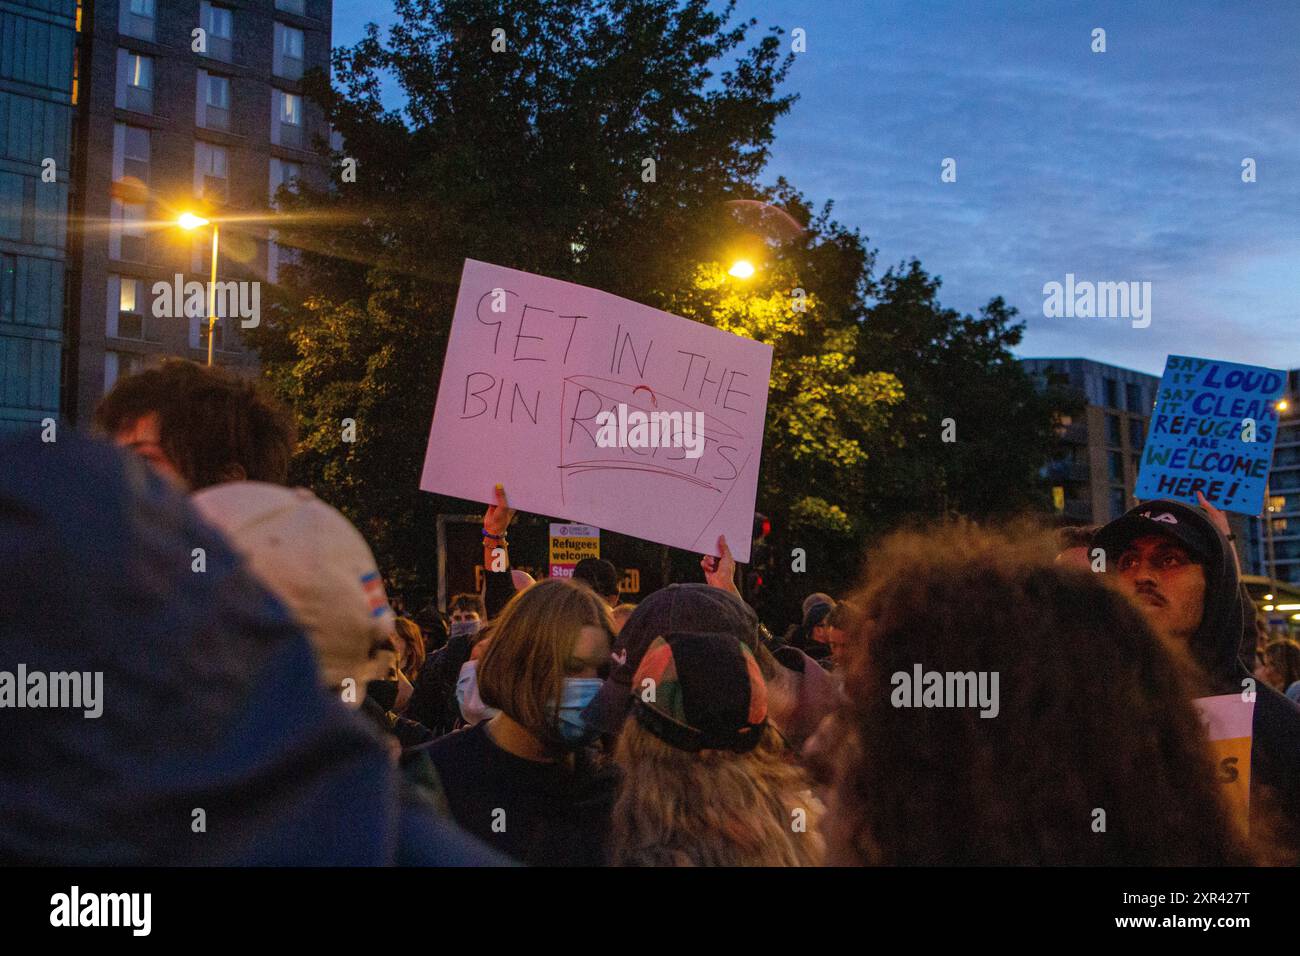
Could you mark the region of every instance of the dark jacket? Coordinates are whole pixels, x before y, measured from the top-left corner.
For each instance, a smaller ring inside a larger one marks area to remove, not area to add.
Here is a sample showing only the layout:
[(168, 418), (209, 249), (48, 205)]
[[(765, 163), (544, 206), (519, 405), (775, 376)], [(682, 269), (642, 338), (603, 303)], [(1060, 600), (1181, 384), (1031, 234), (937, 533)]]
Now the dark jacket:
[[(1097, 541), (1107, 553), (1110, 567), (1114, 569), (1125, 544), (1142, 533), (1164, 533), (1193, 542), (1208, 553), (1203, 565), (1206, 583), (1202, 622), (1190, 641), (1192, 655), (1210, 682), (1212, 694), (1223, 695), (1254, 689), (1256, 694), (1252, 732), (1251, 765), (1251, 824), (1258, 820), (1277, 831), (1279, 840), (1300, 851), (1300, 708), (1273, 689), (1254, 679), (1243, 664), (1241, 649), (1247, 613), (1254, 614), (1246, 605), (1231, 544), (1200, 508), (1173, 501), (1158, 500), (1144, 503), (1098, 532)], [(1148, 516), (1172, 517), (1181, 528), (1172, 532), (1169, 521), (1149, 520)]]
[(0, 669), (102, 674), (101, 716), (88, 718), (80, 708), (6, 709), (0, 747), (0, 863), (79, 865), (296, 865), (469, 864), (497, 862), (501, 859), (435, 813), (427, 801), (403, 786), (375, 728), (322, 687), (312, 646), (281, 604), (251, 576), (217, 532), (204, 525), (185, 497), (156, 477), (140, 459), (104, 444), (62, 432), (54, 444), (28, 439), (0, 443)]
[(446, 645), (427, 658), (413, 686), (412, 696), (404, 712), (405, 717), (422, 725), (438, 737), (451, 732), (461, 717), (455, 693), (460, 670), (470, 657), (472, 646), (470, 636), (461, 634), (450, 637)]

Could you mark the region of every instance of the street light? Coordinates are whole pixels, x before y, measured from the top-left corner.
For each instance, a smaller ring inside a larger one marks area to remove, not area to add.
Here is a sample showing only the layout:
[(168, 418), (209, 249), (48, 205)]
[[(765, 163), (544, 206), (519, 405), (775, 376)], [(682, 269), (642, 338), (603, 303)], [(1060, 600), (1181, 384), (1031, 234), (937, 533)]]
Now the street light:
[(187, 211), (178, 218), (177, 223), (182, 229), (191, 230), (210, 224), (212, 228), (212, 244), (211, 277), (208, 289), (208, 344), (207, 365), (212, 367), (214, 354), (215, 310), (215, 299), (217, 276), (219, 229), (218, 224)]
[(748, 279), (754, 275), (755, 269), (752, 263), (745, 259), (740, 259), (735, 261), (728, 271), (728, 274), (734, 277), (742, 279)]

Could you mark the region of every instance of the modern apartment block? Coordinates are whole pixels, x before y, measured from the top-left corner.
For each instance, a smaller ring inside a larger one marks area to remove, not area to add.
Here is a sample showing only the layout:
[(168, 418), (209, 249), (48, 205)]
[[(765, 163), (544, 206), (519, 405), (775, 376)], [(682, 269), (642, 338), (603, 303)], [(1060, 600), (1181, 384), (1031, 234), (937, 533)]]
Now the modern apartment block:
[(74, 90), (75, 6), (70, 0), (0, 0), (0, 432), (40, 427), (42, 420), (60, 418), (61, 353), (64, 346), (68, 202)]
[(1300, 584), (1300, 412), (1296, 411), (1300, 398), (1300, 368), (1288, 372), (1287, 406), (1280, 414), (1279, 428), (1273, 455), (1265, 514), (1248, 522), (1248, 547), (1244, 560), (1251, 573), (1279, 581)]
[(1080, 358), (1041, 358), (1020, 360), (1027, 373), (1045, 385), (1050, 382), (1076, 391), (1085, 407), (1077, 416), (1063, 420), (1061, 456), (1046, 467), (1044, 473), (1051, 485), (1055, 509), (1063, 524), (1102, 524), (1124, 513), (1134, 502), (1133, 495), (1151, 413), (1160, 381), (1159, 377)]
[[(72, 216), (80, 227), (73, 242), (75, 317), (66, 347), (71, 386), (65, 396), (65, 414), (83, 423), (116, 380), (167, 354), (207, 361), (206, 289), (213, 255), (211, 225), (183, 231), (177, 221), (187, 211), (220, 224), (218, 282), (273, 283), (289, 250), (275, 244), (270, 212), (278, 188), (301, 178), (323, 182), (327, 171), (313, 144), (329, 135), (322, 114), (303, 97), (301, 78), (310, 67), (329, 68), (331, 0), (79, 0), (77, 33), (79, 90), (74, 145)], [(256, 359), (243, 345), (239, 319), (221, 319), (214, 334), (215, 364), (251, 371)], [(173, 292), (178, 283), (202, 283), (203, 297)], [(258, 286), (259, 306), (268, 298)]]

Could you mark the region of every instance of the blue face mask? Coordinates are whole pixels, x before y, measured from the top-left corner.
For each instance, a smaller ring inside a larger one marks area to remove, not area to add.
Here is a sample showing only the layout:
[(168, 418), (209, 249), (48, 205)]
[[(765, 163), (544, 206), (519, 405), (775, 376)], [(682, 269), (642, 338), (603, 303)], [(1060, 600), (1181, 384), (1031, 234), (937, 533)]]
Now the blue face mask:
[(595, 729), (589, 727), (581, 714), (591, 702), (603, 685), (603, 681), (597, 678), (566, 678), (556, 720), (556, 727), (566, 743), (572, 746), (580, 746), (595, 736)]
[(468, 636), (472, 636), (478, 633), (481, 628), (481, 622), (477, 620), (469, 620), (455, 622), (450, 625), (449, 637)]

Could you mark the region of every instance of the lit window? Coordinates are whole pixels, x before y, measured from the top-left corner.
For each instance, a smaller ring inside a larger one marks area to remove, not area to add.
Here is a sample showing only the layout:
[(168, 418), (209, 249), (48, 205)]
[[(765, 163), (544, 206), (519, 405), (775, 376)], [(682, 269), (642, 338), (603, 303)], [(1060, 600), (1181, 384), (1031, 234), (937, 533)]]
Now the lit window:
[(297, 126), (301, 125), (301, 97), (291, 93), (281, 93), (281, 122), (291, 125)]
[(144, 90), (152, 90), (152, 58), (129, 52), (127, 59), (128, 65), (128, 85)]
[(119, 312), (137, 312), (137, 288), (139, 280), (123, 277), (120, 282)]

